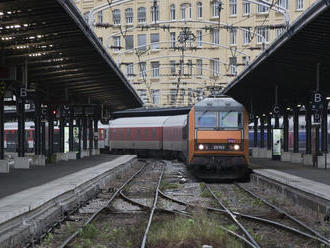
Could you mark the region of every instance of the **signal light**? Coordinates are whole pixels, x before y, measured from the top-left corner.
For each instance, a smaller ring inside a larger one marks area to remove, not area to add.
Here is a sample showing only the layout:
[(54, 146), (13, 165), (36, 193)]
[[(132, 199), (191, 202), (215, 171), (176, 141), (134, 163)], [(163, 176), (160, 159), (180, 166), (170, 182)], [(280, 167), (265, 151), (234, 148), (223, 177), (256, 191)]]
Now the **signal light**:
[(52, 111), (53, 115), (56, 115), (57, 113), (56, 109), (55, 109)]

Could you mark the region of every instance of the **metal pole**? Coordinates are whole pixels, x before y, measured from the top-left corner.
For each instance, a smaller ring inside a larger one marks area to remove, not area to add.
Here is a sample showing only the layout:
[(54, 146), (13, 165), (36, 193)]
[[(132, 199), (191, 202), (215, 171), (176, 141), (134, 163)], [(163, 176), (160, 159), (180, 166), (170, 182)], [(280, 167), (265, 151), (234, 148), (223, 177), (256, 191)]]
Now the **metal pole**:
[(258, 118), (255, 118), (254, 121), (254, 147), (257, 147), (258, 145), (257, 139), (258, 137)]
[(272, 149), (272, 131), (271, 118), (272, 118), (270, 114), (267, 118), (267, 149), (270, 150)]
[(41, 145), (42, 143), (41, 150), (42, 154), (45, 156), (46, 156), (46, 124), (43, 120), (43, 122), (41, 122), (42, 135), (41, 140), (42, 140)]
[(97, 149), (98, 149), (98, 133), (99, 135), (98, 128), (98, 121), (96, 118), (94, 121), (94, 148)]
[(286, 110), (284, 113), (283, 119), (284, 135), (284, 145), (283, 143), (284, 147), (283, 148), (284, 152), (288, 152), (289, 150), (289, 125), (288, 114)]
[(299, 108), (295, 108), (294, 111), (293, 126), (294, 124), (293, 128), (294, 134), (293, 132), (294, 140), (294, 153), (298, 153), (299, 151)]
[(39, 100), (35, 101), (35, 128), (34, 143), (35, 155), (41, 155), (41, 106)]
[(85, 117), (83, 117), (83, 149), (86, 150), (87, 150), (87, 118)]
[(312, 125), (311, 120), (311, 109), (308, 103), (304, 106), (306, 107), (306, 112), (305, 116), (306, 120), (306, 154), (311, 154), (311, 147), (312, 149), (311, 142), (311, 129)]
[(93, 139), (94, 135), (93, 128), (93, 121), (91, 118), (89, 121), (89, 149), (92, 150), (93, 148)]
[(65, 119), (63, 115), (63, 113), (61, 113), (60, 121), (59, 132), (60, 142), (59, 140), (60, 144), (60, 152), (63, 153), (65, 152), (65, 140), (64, 135), (65, 123)]
[(54, 131), (54, 122), (52, 110), (53, 110), (51, 106), (48, 106), (48, 140), (49, 144), (48, 149), (48, 161), (51, 161), (51, 157), (53, 153), (53, 147), (54, 135), (53, 137)]
[(266, 119), (262, 116), (260, 119), (260, 147), (263, 148), (264, 148), (265, 144), (264, 143), (264, 119)]
[(69, 127), (69, 151), (72, 152), (74, 151), (74, 142), (73, 127), (73, 119), (72, 114), (70, 114)]
[(79, 141), (78, 150), (78, 155), (80, 159), (81, 157), (81, 152), (82, 136), (82, 119), (78, 119), (77, 121), (78, 129), (78, 143)]
[(24, 113), (25, 111), (25, 104), (23, 99), (19, 96), (17, 98), (17, 107), (18, 125), (18, 156), (20, 157), (24, 157), (25, 153), (25, 117)]
[(0, 97), (0, 160), (3, 160), (4, 158), (4, 99), (2, 94)]
[(327, 141), (328, 137), (327, 117), (328, 105), (328, 101), (325, 101), (324, 106), (322, 113), (321, 131), (321, 140), (322, 148), (321, 146), (322, 152), (327, 153), (328, 149), (328, 145)]

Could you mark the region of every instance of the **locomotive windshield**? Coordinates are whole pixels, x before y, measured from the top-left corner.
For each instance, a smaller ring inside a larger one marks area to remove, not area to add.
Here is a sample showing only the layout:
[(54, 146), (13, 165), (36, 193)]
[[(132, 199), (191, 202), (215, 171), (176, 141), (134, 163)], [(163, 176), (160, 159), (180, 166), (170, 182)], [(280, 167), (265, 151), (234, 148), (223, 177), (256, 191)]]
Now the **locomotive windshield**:
[(203, 111), (196, 111), (196, 122), (195, 124), (196, 128), (217, 129), (226, 129), (241, 128), (242, 126), (242, 113), (240, 112), (231, 112), (233, 111), (225, 112)]
[(203, 112), (196, 112), (196, 127), (199, 128), (215, 128), (217, 127), (218, 113), (216, 112), (209, 111), (205, 111)]

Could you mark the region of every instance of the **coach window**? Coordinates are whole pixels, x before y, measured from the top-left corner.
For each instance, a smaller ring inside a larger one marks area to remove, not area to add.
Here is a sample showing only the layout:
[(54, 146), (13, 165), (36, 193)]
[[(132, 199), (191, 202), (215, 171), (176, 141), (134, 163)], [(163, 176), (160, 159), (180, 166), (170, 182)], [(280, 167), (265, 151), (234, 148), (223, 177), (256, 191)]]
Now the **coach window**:
[(127, 128), (127, 138), (131, 137), (130, 136), (130, 130), (131, 129)]
[(152, 128), (152, 137), (155, 138), (156, 138), (156, 129), (154, 128)]
[(137, 129), (137, 138), (140, 138), (141, 136), (141, 130), (139, 129)]
[(145, 129), (145, 137), (147, 140), (149, 135), (148, 134), (148, 129)]
[(112, 134), (115, 139), (116, 137), (116, 129), (113, 129)]
[(242, 113), (238, 112), (220, 112), (220, 128), (240, 128), (242, 125)]

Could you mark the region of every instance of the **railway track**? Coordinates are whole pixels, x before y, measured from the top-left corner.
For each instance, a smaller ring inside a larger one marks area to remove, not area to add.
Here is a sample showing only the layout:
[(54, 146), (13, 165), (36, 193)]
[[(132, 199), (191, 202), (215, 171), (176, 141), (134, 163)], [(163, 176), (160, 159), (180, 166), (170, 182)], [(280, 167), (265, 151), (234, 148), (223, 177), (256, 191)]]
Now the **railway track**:
[[(85, 220), (83, 225), (74, 232), (71, 236), (66, 238), (60, 245), (50, 247), (73, 247), (81, 237), (82, 228), (92, 223), (97, 223), (102, 219), (104, 223), (118, 221), (120, 227), (127, 228), (127, 225), (132, 225), (129, 220), (136, 218), (141, 218), (132, 224), (140, 227), (134, 231), (137, 237), (131, 245), (120, 245), (116, 247), (152, 247), (148, 240), (149, 233), (153, 232), (160, 220), (183, 218), (190, 220), (194, 219), (195, 210), (204, 209), (208, 217), (216, 219), (221, 230), (232, 237), (244, 247), (330, 247), (330, 241), (319, 232), (303, 222), (245, 188), (242, 184), (205, 184), (204, 190), (208, 192), (209, 197), (202, 202), (193, 204), (183, 200), (179, 199), (181, 195), (187, 194), (178, 189), (176, 193), (179, 197), (171, 196), (161, 190), (161, 185), (171, 179), (168, 175), (168, 161), (157, 161), (151, 160), (144, 163), (133, 175), (123, 181), (111, 195), (104, 206), (93, 213)], [(254, 206), (253, 212), (249, 214), (248, 208), (237, 209), (226, 199), (225, 190), (232, 197), (248, 201), (247, 197), (252, 201), (256, 201), (260, 205)], [(277, 246), (274, 236), (282, 234), (286, 237), (292, 235), (292, 243), (283, 238), (281, 245)], [(193, 188), (191, 195), (199, 195)], [(110, 243), (100, 247), (114, 247)], [(200, 185), (192, 181), (192, 185)], [(264, 239), (259, 239), (262, 234)], [(234, 192), (236, 196), (230, 194)], [(274, 230), (271, 234), (269, 230)], [(293, 244), (299, 246), (289, 246)]]

